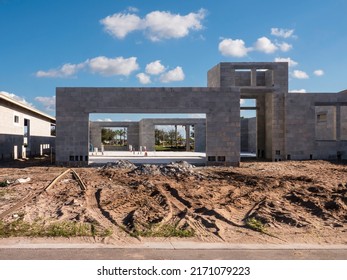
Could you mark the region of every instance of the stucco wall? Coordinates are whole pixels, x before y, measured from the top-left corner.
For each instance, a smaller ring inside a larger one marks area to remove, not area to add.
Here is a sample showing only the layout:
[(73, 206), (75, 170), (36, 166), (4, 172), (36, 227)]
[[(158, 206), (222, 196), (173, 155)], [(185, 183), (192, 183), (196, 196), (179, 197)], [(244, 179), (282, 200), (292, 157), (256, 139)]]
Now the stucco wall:
[[(1, 118), (0, 125), (0, 159), (11, 159), (32, 156), (50, 152), (50, 148), (54, 148), (55, 137), (51, 135), (51, 121), (27, 110), (19, 107), (6, 101), (0, 100), (0, 114)], [(29, 135), (29, 143), (28, 147), (24, 147), (24, 119), (28, 119), (30, 124)], [(18, 116), (18, 124), (14, 120), (14, 116)]]

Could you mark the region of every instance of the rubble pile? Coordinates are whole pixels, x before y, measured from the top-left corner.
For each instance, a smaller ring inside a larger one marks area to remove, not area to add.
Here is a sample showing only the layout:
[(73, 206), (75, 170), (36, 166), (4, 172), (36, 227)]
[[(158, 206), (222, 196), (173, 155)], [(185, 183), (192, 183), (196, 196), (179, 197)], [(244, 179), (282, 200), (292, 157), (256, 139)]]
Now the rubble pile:
[(159, 175), (161, 174), (160, 167), (156, 165), (146, 164), (144, 164), (139, 166), (133, 170), (129, 172), (129, 174), (144, 175)]
[(159, 166), (157, 165), (144, 164), (139, 166), (135, 169), (129, 172), (130, 174), (145, 175), (154, 175), (175, 176), (179, 176), (183, 175), (188, 176), (192, 175), (196, 172), (194, 170), (195, 166), (188, 163), (189, 162), (183, 161), (178, 161), (176, 162), (172, 162), (168, 164)]
[(127, 160), (116, 160), (115, 162), (111, 162), (105, 163), (107, 164), (103, 166), (102, 169), (108, 169), (112, 168), (123, 169), (134, 169), (137, 167), (134, 164)]
[(185, 175), (190, 176), (188, 175), (193, 175), (195, 166), (188, 163), (189, 162), (183, 161), (178, 161), (176, 162), (172, 162), (166, 165), (160, 167), (161, 174), (169, 176), (181, 175)]

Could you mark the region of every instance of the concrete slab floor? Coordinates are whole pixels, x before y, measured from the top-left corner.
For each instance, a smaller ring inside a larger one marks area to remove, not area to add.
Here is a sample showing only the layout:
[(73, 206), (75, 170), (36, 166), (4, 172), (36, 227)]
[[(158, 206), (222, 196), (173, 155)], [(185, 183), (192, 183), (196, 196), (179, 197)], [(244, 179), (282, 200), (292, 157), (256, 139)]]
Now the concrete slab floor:
[(146, 156), (144, 152), (135, 152), (125, 151), (104, 151), (106, 152), (90, 153), (89, 156), (89, 165), (95, 165), (104, 164), (108, 162), (113, 162), (117, 160), (127, 160), (135, 164), (166, 164), (171, 162), (180, 161), (185, 161), (191, 164), (198, 165), (205, 165), (205, 159), (206, 155), (205, 153), (189, 152), (163, 152), (149, 151)]

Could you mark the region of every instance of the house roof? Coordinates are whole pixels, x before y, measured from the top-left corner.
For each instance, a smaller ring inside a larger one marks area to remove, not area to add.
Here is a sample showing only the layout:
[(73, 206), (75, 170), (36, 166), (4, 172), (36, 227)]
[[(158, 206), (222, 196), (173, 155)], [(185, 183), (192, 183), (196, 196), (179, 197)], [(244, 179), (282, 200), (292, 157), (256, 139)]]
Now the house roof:
[(56, 120), (55, 117), (53, 117), (34, 108), (28, 105), (18, 101), (0, 92), (0, 99), (4, 100), (14, 105), (29, 111), (35, 114), (48, 119), (52, 122), (55, 123)]

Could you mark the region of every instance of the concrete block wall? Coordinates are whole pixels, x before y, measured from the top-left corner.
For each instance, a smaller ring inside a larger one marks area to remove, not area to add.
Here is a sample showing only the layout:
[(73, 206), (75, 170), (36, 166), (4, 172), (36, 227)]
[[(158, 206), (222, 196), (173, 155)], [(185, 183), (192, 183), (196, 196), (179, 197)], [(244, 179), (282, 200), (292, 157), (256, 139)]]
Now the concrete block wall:
[(253, 98), (257, 100), (257, 140), (258, 144), (257, 151), (258, 157), (265, 158), (271, 160), (283, 160), (285, 157), (285, 121), (284, 96), (288, 91), (288, 63), (268, 63), (264, 62), (236, 63), (228, 63), (224, 62), (211, 69), (208, 74), (208, 86), (213, 87), (217, 85), (227, 88), (240, 88), (240, 94), (241, 98)]
[(89, 113), (206, 113), (206, 153), (210, 164), (239, 165), (240, 124), (239, 107), (240, 92), (238, 88), (233, 89), (219, 88), (57, 88), (56, 94), (57, 118), (57, 155), (56, 160), (57, 164), (84, 165), (88, 164), (89, 120)]
[(315, 106), (315, 118), (316, 122), (315, 131), (315, 139), (318, 140), (336, 140), (336, 106)]
[(273, 116), (273, 94), (271, 93), (267, 93), (265, 97), (265, 133), (266, 131), (265, 138), (265, 158), (268, 159), (272, 159), (273, 155), (273, 148), (272, 150), (273, 144), (273, 122), (272, 124)]
[(137, 150), (139, 149), (140, 144), (139, 137), (140, 139), (139, 128), (139, 123), (137, 122), (134, 122), (130, 123), (127, 129), (128, 145), (128, 149), (131, 144), (133, 148)]
[[(315, 93), (288, 93), (288, 63), (229, 63), (225, 62), (217, 65), (208, 72), (208, 88), (57, 88), (57, 97), (57, 163), (80, 164), (88, 163), (88, 113), (206, 113), (206, 146), (207, 164), (216, 165), (220, 164), (231, 165), (238, 165), (240, 160), (240, 98), (256, 98), (257, 120), (256, 118), (257, 150), (258, 157), (263, 157), (270, 160), (301, 159), (319, 158), (324, 159), (347, 158), (347, 91), (327, 94)], [(139, 125), (140, 135), (139, 145), (143, 145), (150, 149), (154, 146), (154, 129), (152, 124), (144, 122)], [(317, 113), (323, 110), (327, 111), (327, 125), (317, 124)], [(195, 127), (195, 135), (202, 134), (203, 126), (198, 123)], [(204, 138), (199, 137), (196, 141), (196, 150), (203, 146), (197, 140)], [(326, 135), (333, 135), (330, 140)]]
[(67, 91), (57, 89), (56, 96), (56, 121), (57, 125), (56, 132), (56, 163), (66, 165), (88, 165), (89, 145), (89, 117), (88, 104), (98, 104), (99, 97), (92, 98), (87, 94), (83, 94), (83, 90), (74, 89)]
[(281, 88), (282, 90), (288, 89), (288, 62), (282, 62), (271, 63), (265, 62), (242, 62), (238, 63), (222, 62), (217, 65), (208, 71), (208, 87), (229, 87), (240, 86), (255, 87), (260, 86)]
[(109, 128), (114, 127), (127, 127), (127, 134), (128, 146), (125, 148), (112, 149), (115, 150), (128, 150), (130, 144), (135, 150), (139, 150), (139, 146), (145, 146), (148, 151), (152, 151), (155, 150), (155, 126), (158, 125), (194, 125), (197, 134), (195, 136), (196, 146), (195, 151), (200, 152), (205, 152), (206, 142), (206, 119), (197, 119), (191, 118), (187, 119), (183, 118), (169, 119), (162, 119), (143, 119), (139, 122), (136, 121), (132, 122), (121, 122), (117, 121), (109, 122), (90, 122), (89, 131), (90, 129), (90, 143), (100, 151), (102, 143), (101, 138), (101, 130), (105, 127)]
[(248, 151), (252, 153), (257, 153), (257, 125), (256, 118), (251, 118), (249, 119), (248, 120)]
[(234, 76), (235, 82), (235, 86), (251, 86), (251, 75), (252, 75), (251, 71), (235, 71), (235, 78)]
[(287, 93), (285, 100), (285, 114), (286, 118), (285, 122), (286, 128), (286, 138), (285, 142), (286, 146), (286, 159), (297, 160), (310, 159), (310, 155), (315, 158), (315, 117), (314, 100), (310, 94), (302, 93)]
[(0, 159), (3, 160), (17, 159), (22, 157), (23, 137), (23, 136), (11, 134), (5, 134), (1, 133), (0, 136)]
[(257, 139), (256, 138), (257, 131), (256, 124), (257, 126), (256, 117), (253, 118), (249, 118), (241, 119), (241, 152), (256, 153), (257, 153), (257, 147), (256, 143)]
[(144, 119), (140, 121), (140, 139), (143, 138), (140, 141), (142, 146), (146, 146), (148, 151), (155, 150), (155, 125), (180, 125), (184, 126), (189, 125), (194, 125), (195, 137), (195, 152), (205, 152), (206, 148), (206, 119), (190, 118), (188, 119), (186, 118), (168, 119), (162, 118), (164, 119)]
[(241, 152), (245, 152), (248, 151), (248, 136), (249, 138), (248, 131), (249, 133), (248, 124), (248, 119), (241, 119)]
[(347, 107), (346, 105), (344, 106), (340, 106), (340, 119), (341, 123), (340, 134), (340, 140), (347, 140)]
[(102, 138), (101, 134), (102, 128), (122, 127), (126, 127), (127, 129), (127, 141), (128, 143), (126, 147), (119, 147), (113, 150), (127, 150), (129, 149), (129, 145), (132, 145), (136, 149), (139, 145), (139, 126), (138, 122), (121, 122), (117, 121), (113, 122), (114, 121), (108, 122), (99, 122), (101, 121), (93, 122), (91, 120), (89, 128), (90, 132), (90, 143), (91, 143), (93, 147), (98, 148), (98, 152), (99, 151), (101, 150), (102, 142)]
[[(265, 107), (266, 113), (266, 120), (267, 126), (266, 135), (266, 141), (271, 141), (271, 147), (266, 143), (267, 147), (266, 152), (266, 158), (272, 160), (284, 160), (285, 158), (285, 96), (288, 92), (288, 63), (274, 63), (272, 67), (266, 67), (266, 69), (271, 69), (270, 73), (272, 74), (272, 84), (269, 84), (270, 88), (272, 86), (274, 91), (266, 96), (267, 101), (269, 105)], [(268, 121), (270, 124), (269, 126)]]
[(155, 149), (155, 126), (153, 121), (152, 120), (144, 119), (139, 122), (139, 145), (143, 147), (146, 147), (147, 151), (154, 151)]
[(194, 133), (195, 143), (195, 147), (194, 151), (197, 152), (206, 152), (206, 121), (203, 123), (198, 123), (194, 124)]
[(256, 140), (257, 148), (256, 152), (258, 158), (265, 158), (266, 142), (266, 129), (265, 112), (266, 114), (265, 105), (265, 95), (261, 96), (256, 97), (256, 107), (258, 108), (256, 112), (256, 129), (257, 127), (256, 134), (257, 132)]
[(223, 100), (223, 102), (218, 103), (217, 109), (208, 114), (206, 120), (206, 135), (207, 133), (206, 148), (207, 164), (234, 165), (238, 165), (240, 160), (240, 110), (239, 108), (240, 92), (235, 89), (230, 88), (230, 93), (223, 98), (217, 99), (218, 100)]
[[(347, 141), (344, 141), (341, 133), (346, 125), (345, 120), (345, 108), (343, 108), (347, 102), (347, 95), (342, 93), (289, 93), (286, 97), (286, 153), (290, 155), (290, 158), (294, 160), (311, 159), (326, 159), (330, 160), (343, 159), (347, 159)], [(317, 114), (323, 112), (327, 112), (327, 122), (323, 124), (324, 128), (317, 118)]]
[(89, 123), (90, 141), (92, 151), (94, 151), (94, 148), (98, 148), (98, 151), (102, 150), (101, 149), (102, 143), (102, 139), (101, 135), (102, 127), (98, 122), (91, 122)]
[(217, 64), (217, 65), (210, 69), (207, 74), (208, 87), (221, 87), (221, 64)]

